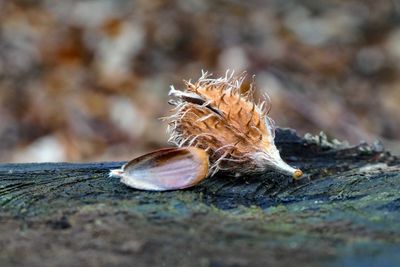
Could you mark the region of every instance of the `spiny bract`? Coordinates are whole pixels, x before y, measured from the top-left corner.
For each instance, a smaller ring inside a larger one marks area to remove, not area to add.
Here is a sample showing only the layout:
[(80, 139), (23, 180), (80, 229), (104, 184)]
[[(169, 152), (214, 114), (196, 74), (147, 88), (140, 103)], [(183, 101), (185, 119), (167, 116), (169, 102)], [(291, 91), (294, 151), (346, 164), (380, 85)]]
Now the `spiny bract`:
[(205, 71), (196, 83), (185, 81), (186, 87), (182, 92), (171, 86), (170, 94), (178, 99), (169, 101), (175, 106), (172, 115), (166, 118), (169, 123), (168, 131), (170, 135), (169, 141), (179, 147), (186, 146), (194, 146), (206, 150), (211, 163), (210, 174), (213, 175), (220, 170), (236, 173), (248, 173), (261, 172), (271, 168), (291, 175), (295, 178), (299, 178), (302, 174), (300, 170), (292, 168), (282, 160), (274, 142), (274, 122), (268, 115), (270, 106), (268, 97), (257, 105), (253, 99), (254, 88), (252, 83), (249, 90), (245, 94), (241, 94), (241, 86), (245, 78), (245, 74), (234, 76), (233, 72), (228, 71), (224, 77), (213, 79)]

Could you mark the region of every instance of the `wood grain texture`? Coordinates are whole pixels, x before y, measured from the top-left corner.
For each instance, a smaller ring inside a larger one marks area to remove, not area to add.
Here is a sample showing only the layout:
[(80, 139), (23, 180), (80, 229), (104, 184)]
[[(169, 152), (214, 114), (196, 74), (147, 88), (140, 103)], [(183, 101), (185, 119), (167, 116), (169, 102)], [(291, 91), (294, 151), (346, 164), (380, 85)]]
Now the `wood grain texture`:
[(400, 160), (382, 149), (379, 145), (371, 146), (364, 144), (353, 147), (327, 140), (324, 136), (301, 138), (292, 130), (278, 128), (276, 142), (285, 161), (304, 170), (308, 178), (294, 182), (282, 175), (271, 171), (255, 177), (234, 177), (223, 175), (206, 180), (198, 186), (188, 190), (159, 193), (131, 189), (119, 183), (118, 179), (108, 177), (109, 169), (119, 168), (124, 162), (94, 163), (82, 163), (0, 164), (0, 262), (2, 266), (69, 266), (73, 265), (110, 266), (128, 266), (135, 262), (135, 266), (284, 266), (391, 266), (399, 261), (400, 239)]

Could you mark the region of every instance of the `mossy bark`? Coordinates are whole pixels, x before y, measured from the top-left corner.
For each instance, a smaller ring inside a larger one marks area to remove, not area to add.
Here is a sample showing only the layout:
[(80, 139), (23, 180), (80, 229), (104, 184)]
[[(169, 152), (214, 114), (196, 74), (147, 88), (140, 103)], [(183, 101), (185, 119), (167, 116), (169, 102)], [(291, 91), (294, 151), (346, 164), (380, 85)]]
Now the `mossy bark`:
[(278, 129), (276, 142), (286, 161), (303, 169), (308, 174), (305, 179), (295, 182), (274, 172), (268, 172), (258, 176), (237, 178), (221, 175), (205, 181), (192, 189), (162, 193), (141, 191), (128, 188), (114, 178), (108, 177), (109, 169), (119, 167), (122, 163), (98, 163), (80, 164), (64, 163), (32, 164), (0, 164), (0, 266), (9, 266), (233, 266), (394, 266), (400, 262), (400, 161), (377, 145), (371, 147), (364, 144), (352, 148), (336, 141), (329, 141), (323, 136), (300, 138), (294, 131)]

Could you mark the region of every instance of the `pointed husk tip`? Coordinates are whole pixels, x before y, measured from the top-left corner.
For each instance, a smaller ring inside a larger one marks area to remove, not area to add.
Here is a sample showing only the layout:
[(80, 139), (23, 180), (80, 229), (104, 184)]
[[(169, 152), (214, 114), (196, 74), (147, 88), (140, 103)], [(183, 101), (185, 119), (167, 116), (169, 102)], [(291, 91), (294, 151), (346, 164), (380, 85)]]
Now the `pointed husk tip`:
[(303, 174), (302, 170), (295, 168), (294, 168), (281, 159), (274, 163), (273, 168), (274, 168), (278, 171), (284, 174), (292, 176), (293, 179), (298, 180), (302, 178)]

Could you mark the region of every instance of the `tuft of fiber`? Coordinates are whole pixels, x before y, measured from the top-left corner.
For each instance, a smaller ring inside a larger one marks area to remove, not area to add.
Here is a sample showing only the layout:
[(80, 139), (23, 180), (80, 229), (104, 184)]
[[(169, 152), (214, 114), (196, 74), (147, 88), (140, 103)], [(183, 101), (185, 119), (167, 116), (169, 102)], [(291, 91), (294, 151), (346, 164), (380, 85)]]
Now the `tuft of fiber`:
[(199, 80), (195, 82), (185, 81), (186, 88), (181, 91), (176, 89), (172, 86), (169, 94), (177, 99), (169, 102), (176, 107), (172, 110), (172, 115), (164, 119), (169, 122), (168, 131), (170, 135), (169, 141), (179, 147), (186, 146), (194, 146), (206, 150), (210, 159), (210, 172), (211, 176), (221, 170), (236, 173), (255, 173), (264, 171), (268, 169), (274, 169), (291, 175), (297, 179), (302, 174), (300, 170), (292, 168), (281, 159), (279, 152), (274, 144), (275, 130), (274, 122), (268, 115), (270, 108), (269, 96), (265, 96), (264, 100), (257, 104), (254, 102), (253, 95), (255, 88), (253, 83), (245, 94), (241, 94), (241, 86), (246, 77), (245, 73), (235, 76), (233, 71), (227, 71), (225, 77), (213, 78), (207, 72), (203, 72)]

